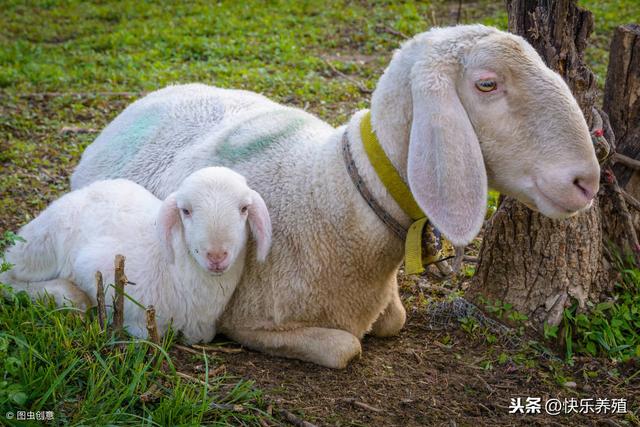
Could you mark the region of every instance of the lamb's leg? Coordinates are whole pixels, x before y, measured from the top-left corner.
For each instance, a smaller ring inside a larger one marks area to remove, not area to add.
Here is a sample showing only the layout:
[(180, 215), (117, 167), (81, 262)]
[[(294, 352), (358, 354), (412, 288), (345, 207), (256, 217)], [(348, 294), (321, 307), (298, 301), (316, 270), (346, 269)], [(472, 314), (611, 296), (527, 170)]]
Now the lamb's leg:
[(32, 282), (24, 282), (15, 280), (7, 280), (8, 284), (16, 291), (24, 290), (34, 298), (41, 296), (48, 295), (52, 296), (58, 306), (69, 305), (73, 305), (83, 310), (85, 310), (92, 306), (91, 301), (86, 294), (70, 281), (65, 279), (56, 279), (44, 281)]
[(387, 306), (374, 323), (370, 333), (375, 336), (382, 337), (388, 337), (398, 335), (405, 324), (406, 318), (406, 311), (400, 298), (398, 285), (396, 280), (394, 280), (392, 294), (391, 298)]
[(51, 215), (46, 211), (21, 229), (19, 234), (25, 240), (16, 242), (14, 246), (9, 247), (5, 254), (6, 261), (13, 265), (12, 269), (2, 274), (0, 280), (10, 283), (15, 282), (37, 282), (55, 279), (59, 276), (60, 268), (57, 257), (54, 232), (55, 226), (48, 227)]
[(345, 368), (350, 361), (361, 354), (361, 345), (359, 340), (352, 334), (343, 330), (315, 327), (304, 327), (296, 329), (284, 331), (254, 330), (244, 329), (229, 331), (228, 335), (235, 340), (249, 348), (277, 356), (297, 359), (314, 363), (330, 368), (341, 369)]

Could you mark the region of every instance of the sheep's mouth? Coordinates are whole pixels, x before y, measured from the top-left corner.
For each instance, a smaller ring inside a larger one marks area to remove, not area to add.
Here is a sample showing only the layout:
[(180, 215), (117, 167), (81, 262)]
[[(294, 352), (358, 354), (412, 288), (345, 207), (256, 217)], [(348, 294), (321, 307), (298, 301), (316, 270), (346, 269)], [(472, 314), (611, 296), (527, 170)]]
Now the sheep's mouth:
[[(548, 195), (543, 191), (534, 179), (534, 188), (535, 192), (539, 197), (543, 203), (547, 205), (555, 212), (550, 213), (544, 212), (548, 209), (540, 209), (539, 206), (536, 210), (552, 218), (567, 218), (575, 215), (583, 210), (590, 208), (591, 203), (584, 207), (580, 209), (576, 210), (569, 209), (561, 204), (553, 198)], [(538, 205), (538, 200), (536, 200), (536, 205)]]

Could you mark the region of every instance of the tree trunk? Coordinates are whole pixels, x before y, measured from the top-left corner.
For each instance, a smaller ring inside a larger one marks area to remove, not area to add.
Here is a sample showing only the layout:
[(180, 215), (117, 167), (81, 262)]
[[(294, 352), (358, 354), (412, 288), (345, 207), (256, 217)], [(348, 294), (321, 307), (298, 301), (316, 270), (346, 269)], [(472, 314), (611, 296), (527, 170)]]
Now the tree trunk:
[[(514, 199), (505, 198), (486, 228), (477, 270), (468, 295), (482, 307), (481, 297), (511, 303), (515, 310), (528, 315), (534, 326), (538, 327), (543, 323), (558, 325), (562, 319), (563, 310), (577, 300), (581, 307), (589, 300), (597, 300), (608, 291), (611, 282), (610, 267), (603, 256), (607, 251), (602, 240), (609, 238), (602, 233), (609, 228), (603, 222), (602, 209), (609, 211), (618, 207), (609, 200), (611, 191), (605, 183), (590, 210), (568, 220), (552, 220), (528, 209)], [(544, 0), (508, 0), (509, 30), (522, 36), (530, 42), (550, 67), (559, 73), (570, 87), (590, 126), (592, 121), (592, 112), (597, 95), (595, 77), (584, 63), (583, 56), (593, 25), (593, 18), (590, 12), (577, 6), (575, 0), (563, 0), (551, 2)], [(609, 139), (613, 135), (604, 135)]]
[[(610, 48), (610, 59), (604, 97), (604, 109), (609, 116), (611, 125), (616, 136), (616, 152), (632, 159), (640, 159), (640, 25), (632, 24), (618, 27), (614, 33)], [(620, 185), (636, 200), (640, 200), (640, 174), (637, 167), (633, 168), (626, 166), (618, 160), (613, 169)], [(633, 215), (635, 230), (640, 230), (640, 216), (638, 212), (640, 203), (631, 202), (636, 206)]]

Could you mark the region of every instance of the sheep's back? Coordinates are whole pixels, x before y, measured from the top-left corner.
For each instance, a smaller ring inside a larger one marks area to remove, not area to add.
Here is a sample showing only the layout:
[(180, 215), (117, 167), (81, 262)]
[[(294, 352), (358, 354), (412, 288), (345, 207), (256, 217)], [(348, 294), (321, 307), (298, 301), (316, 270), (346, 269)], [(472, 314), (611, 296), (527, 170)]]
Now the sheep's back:
[(333, 128), (310, 114), (298, 109), (285, 107), (253, 92), (224, 89), (198, 84), (169, 87), (155, 92), (132, 104), (103, 130), (95, 142), (87, 148), (72, 178), (72, 188), (77, 188), (95, 180), (122, 177), (139, 183), (159, 197), (164, 199), (190, 173), (207, 166), (226, 166), (241, 171), (243, 163), (260, 164), (271, 158), (281, 157), (277, 150), (288, 152), (293, 145), (308, 142), (319, 131), (330, 132)]

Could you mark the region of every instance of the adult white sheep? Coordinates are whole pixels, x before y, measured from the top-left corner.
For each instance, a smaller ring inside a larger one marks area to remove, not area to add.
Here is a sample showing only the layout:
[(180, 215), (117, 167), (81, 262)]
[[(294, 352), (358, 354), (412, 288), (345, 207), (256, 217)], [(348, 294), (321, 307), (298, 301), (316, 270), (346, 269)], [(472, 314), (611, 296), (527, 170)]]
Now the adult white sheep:
[[(141, 186), (125, 179), (99, 181), (63, 196), (21, 229), (20, 234), (26, 241), (8, 249), (6, 259), (16, 266), (3, 275), (0, 280), (35, 295), (48, 292), (61, 304), (68, 300), (81, 305), (95, 304), (95, 272), (100, 269), (108, 283), (113, 283), (113, 262), (115, 254), (124, 254), (127, 259), (126, 275), (135, 285), (127, 287), (127, 294), (143, 305), (155, 305), (159, 332), (163, 335), (172, 321), (175, 330), (182, 330), (186, 342), (210, 341), (215, 336), (216, 322), (231, 297), (243, 271), (249, 227), (257, 243), (257, 261), (264, 261), (269, 250), (271, 238), (270, 218), (263, 199), (246, 185), (245, 178), (228, 168), (210, 167), (199, 170), (187, 177), (177, 190), (162, 202)], [(125, 298), (125, 325), (133, 336), (147, 337), (145, 311)], [(113, 288), (109, 287), (107, 302), (113, 295)]]
[[(535, 50), (521, 38), (486, 26), (476, 25), (434, 29), (413, 38), (397, 51), (373, 93), (370, 112), (358, 111), (345, 126), (336, 129), (303, 111), (279, 105), (255, 93), (196, 85), (174, 86), (155, 92), (132, 104), (108, 126), (84, 154), (71, 180), (76, 189), (94, 180), (114, 176), (131, 178), (161, 197), (172, 191), (185, 174), (207, 165), (226, 165), (246, 175), (249, 183), (264, 195), (274, 222), (274, 246), (267, 264), (248, 263), (241, 283), (221, 318), (221, 331), (248, 347), (274, 354), (313, 362), (340, 369), (361, 352), (360, 340), (368, 331), (377, 336), (397, 335), (405, 321), (405, 312), (399, 297), (396, 275), (403, 257), (403, 244), (363, 199), (347, 171), (346, 163), (360, 171), (356, 181), (367, 186), (373, 199), (397, 222), (406, 229), (412, 221), (382, 184), (363, 147), (363, 135), (380, 146), (432, 223), (455, 244), (466, 244), (479, 232), (486, 210), (487, 184), (554, 218), (564, 218), (588, 207), (598, 189), (599, 169), (586, 122), (563, 79), (547, 68)], [(350, 152), (354, 162), (344, 162), (343, 152)], [(368, 131), (369, 119), (375, 134)]]

